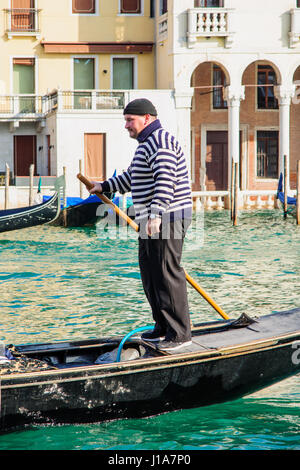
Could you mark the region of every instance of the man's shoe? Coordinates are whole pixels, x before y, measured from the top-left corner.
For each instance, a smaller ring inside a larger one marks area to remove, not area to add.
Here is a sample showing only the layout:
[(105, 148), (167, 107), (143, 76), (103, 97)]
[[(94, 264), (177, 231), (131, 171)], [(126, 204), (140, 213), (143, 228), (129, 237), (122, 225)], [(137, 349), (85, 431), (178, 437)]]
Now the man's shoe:
[(149, 331), (144, 332), (146, 333), (142, 333), (141, 338), (142, 339), (145, 341), (153, 342), (162, 341), (165, 339), (165, 336), (161, 334), (162, 333), (158, 331), (154, 329), (155, 330)]
[(158, 349), (164, 351), (174, 351), (179, 350), (183, 348), (192, 344), (192, 341), (190, 340), (185, 341), (181, 342), (169, 341), (166, 340), (159, 342), (157, 346)]

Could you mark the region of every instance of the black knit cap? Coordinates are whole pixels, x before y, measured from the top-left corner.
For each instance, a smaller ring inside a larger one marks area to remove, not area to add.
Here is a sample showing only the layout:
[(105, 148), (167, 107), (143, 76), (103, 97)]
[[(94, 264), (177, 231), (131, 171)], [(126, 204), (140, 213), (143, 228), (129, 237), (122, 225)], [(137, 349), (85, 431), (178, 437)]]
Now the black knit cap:
[(153, 104), (147, 99), (143, 98), (139, 99), (136, 99), (127, 104), (123, 112), (123, 114), (140, 115), (151, 114), (149, 115), (157, 116), (157, 111)]

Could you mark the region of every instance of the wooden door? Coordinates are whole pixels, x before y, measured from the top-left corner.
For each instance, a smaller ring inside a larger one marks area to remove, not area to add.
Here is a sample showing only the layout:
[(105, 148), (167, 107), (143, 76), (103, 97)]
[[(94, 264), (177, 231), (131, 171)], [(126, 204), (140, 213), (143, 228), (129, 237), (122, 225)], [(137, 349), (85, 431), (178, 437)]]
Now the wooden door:
[(228, 135), (227, 131), (208, 131), (207, 136), (206, 168), (206, 188), (208, 191), (221, 190), (228, 190)]
[(15, 176), (29, 176), (29, 168), (31, 164), (35, 164), (35, 175), (36, 173), (36, 135), (22, 135), (20, 136), (14, 136), (14, 172)]
[(87, 177), (100, 181), (106, 180), (106, 135), (102, 133), (86, 133), (84, 136), (84, 163), (85, 173)]

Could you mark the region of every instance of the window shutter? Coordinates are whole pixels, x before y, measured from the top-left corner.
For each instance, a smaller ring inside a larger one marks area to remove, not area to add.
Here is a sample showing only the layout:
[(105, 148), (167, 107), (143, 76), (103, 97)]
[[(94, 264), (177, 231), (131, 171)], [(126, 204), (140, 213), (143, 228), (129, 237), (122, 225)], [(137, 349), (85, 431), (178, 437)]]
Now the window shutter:
[(141, 13), (141, 1), (139, 0), (121, 0), (121, 13), (132, 13), (130, 14), (137, 13)]
[(12, 0), (11, 7), (13, 9), (27, 9), (34, 8), (34, 0)]
[(95, 0), (72, 0), (72, 12), (75, 13), (81, 13), (90, 14), (95, 13)]
[(33, 58), (14, 58), (13, 61), (13, 65), (20, 65), (33, 66), (35, 63), (35, 59)]

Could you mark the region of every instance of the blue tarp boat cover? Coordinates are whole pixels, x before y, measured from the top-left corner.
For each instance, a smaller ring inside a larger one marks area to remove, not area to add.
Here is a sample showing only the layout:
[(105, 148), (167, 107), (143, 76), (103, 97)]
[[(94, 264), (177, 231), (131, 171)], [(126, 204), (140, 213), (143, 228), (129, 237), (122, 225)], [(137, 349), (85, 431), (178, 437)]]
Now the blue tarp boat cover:
[[(67, 197), (66, 203), (66, 207), (76, 206), (81, 205), (93, 203), (102, 203), (101, 199), (97, 197), (99, 196), (93, 195), (91, 195), (87, 198), (83, 199), (79, 197)], [(123, 199), (118, 196), (117, 196), (113, 198), (112, 202), (118, 206), (119, 206), (120, 203), (122, 207), (122, 200)], [(127, 208), (131, 206), (132, 204), (132, 199), (131, 197), (127, 197), (126, 202), (127, 200)], [(49, 200), (51, 196), (43, 196), (43, 202)], [(63, 203), (61, 207), (63, 208)]]
[[(283, 203), (284, 203), (284, 199), (283, 184), (283, 175), (281, 172), (278, 184), (277, 192), (277, 196), (279, 200)], [(296, 205), (297, 201), (298, 200), (294, 197), (287, 196), (287, 204), (292, 205)]]

